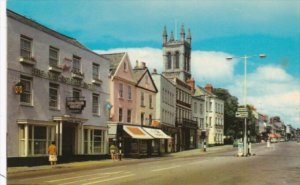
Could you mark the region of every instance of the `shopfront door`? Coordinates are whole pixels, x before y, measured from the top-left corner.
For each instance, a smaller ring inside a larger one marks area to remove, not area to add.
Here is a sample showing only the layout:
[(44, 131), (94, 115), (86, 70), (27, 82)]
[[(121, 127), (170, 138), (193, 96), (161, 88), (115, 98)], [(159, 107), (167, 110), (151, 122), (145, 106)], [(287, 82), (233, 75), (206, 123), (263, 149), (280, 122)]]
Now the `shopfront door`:
[(71, 156), (75, 154), (75, 126), (73, 125), (65, 124), (63, 125), (62, 140), (62, 155), (65, 156)]

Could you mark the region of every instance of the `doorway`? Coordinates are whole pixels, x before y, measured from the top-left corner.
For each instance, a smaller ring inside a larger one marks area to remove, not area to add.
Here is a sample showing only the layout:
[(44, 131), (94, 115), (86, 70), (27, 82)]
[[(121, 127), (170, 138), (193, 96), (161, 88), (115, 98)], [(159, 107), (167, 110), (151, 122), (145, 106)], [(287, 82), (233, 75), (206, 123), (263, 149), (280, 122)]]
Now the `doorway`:
[(63, 125), (62, 140), (62, 155), (65, 156), (73, 156), (75, 153), (75, 130), (76, 126), (74, 124), (66, 123)]

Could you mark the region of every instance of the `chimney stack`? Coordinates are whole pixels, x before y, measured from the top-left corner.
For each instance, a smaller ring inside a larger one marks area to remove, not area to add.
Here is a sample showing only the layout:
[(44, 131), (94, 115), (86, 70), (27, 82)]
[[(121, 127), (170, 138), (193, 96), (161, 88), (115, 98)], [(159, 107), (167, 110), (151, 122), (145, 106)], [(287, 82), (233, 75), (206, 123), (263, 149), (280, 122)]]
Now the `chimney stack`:
[(195, 80), (193, 79), (188, 79), (186, 82), (191, 88), (192, 95), (194, 95), (195, 91)]
[(139, 62), (140, 61), (136, 60), (136, 64), (135, 68), (138, 68), (139, 64)]
[(210, 84), (206, 84), (205, 89), (207, 91), (211, 93), (212, 93), (213, 89), (213, 86)]
[(146, 63), (144, 62), (140, 62), (137, 60), (136, 59), (136, 64), (135, 69), (145, 69), (146, 67)]
[(145, 69), (146, 67), (146, 63), (144, 62), (140, 62), (140, 65), (141, 69)]

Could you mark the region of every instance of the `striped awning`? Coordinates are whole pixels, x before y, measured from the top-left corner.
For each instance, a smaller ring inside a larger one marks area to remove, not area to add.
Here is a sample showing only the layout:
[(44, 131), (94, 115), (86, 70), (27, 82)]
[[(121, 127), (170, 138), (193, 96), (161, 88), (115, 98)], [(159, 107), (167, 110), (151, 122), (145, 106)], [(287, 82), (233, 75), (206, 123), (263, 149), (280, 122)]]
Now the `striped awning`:
[(123, 128), (123, 130), (133, 138), (138, 139), (153, 139), (153, 137), (151, 136), (140, 127), (138, 126), (130, 126), (124, 125)]

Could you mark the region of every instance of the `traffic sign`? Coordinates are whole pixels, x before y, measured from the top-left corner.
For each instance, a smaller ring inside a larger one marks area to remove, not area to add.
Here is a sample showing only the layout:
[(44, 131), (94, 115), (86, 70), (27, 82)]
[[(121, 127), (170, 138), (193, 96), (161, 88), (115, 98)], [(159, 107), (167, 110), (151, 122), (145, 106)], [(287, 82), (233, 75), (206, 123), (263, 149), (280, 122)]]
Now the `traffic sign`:
[(240, 107), (236, 110), (239, 112), (244, 112), (248, 111), (246, 107)]
[(248, 112), (236, 112), (235, 116), (238, 118), (247, 118), (248, 116)]

